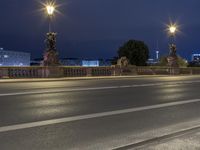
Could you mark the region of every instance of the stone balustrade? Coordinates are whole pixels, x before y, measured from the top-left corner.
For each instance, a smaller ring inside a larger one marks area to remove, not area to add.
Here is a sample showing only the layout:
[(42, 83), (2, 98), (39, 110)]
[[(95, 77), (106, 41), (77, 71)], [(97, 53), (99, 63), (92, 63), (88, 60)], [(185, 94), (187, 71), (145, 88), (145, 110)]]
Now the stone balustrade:
[(178, 68), (162, 67), (152, 67), (146, 66), (148, 67), (138, 67), (136, 68), (138, 76), (139, 75), (197, 75), (199, 74), (200, 76), (200, 67), (187, 67), (181, 68), (183, 67)]
[(112, 67), (0, 67), (0, 78), (41, 78), (60, 77), (80, 77), (99, 76), (113, 76), (114, 74), (114, 70), (116, 70)]
[(61, 66), (63, 67), (0, 67), (0, 78), (41, 78), (62, 77), (82, 77), (103, 76), (110, 76), (131, 75), (180, 75), (178, 74), (187, 75), (195, 75), (200, 74), (200, 68), (179, 68), (159, 67), (134, 67), (136, 66), (124, 67), (115, 66), (107, 67), (67, 67)]

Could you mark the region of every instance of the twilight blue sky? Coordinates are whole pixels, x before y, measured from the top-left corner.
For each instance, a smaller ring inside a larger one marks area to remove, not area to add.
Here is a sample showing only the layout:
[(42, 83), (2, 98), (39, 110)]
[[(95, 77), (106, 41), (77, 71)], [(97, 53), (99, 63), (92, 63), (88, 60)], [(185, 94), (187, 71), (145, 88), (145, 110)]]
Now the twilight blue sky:
[[(54, 30), (58, 32), (57, 45), (61, 57), (101, 58), (110, 58), (117, 55), (117, 50), (125, 41), (130, 39), (143, 40), (149, 47), (153, 58), (154, 55), (157, 41), (158, 41), (161, 54), (168, 54), (167, 35), (165, 32), (166, 24), (170, 22), (170, 19), (179, 23), (181, 32), (178, 35), (176, 40), (179, 54), (190, 59), (193, 52), (200, 52), (200, 0), (57, 0), (57, 3), (62, 5), (58, 8), (61, 14), (57, 14), (54, 23)], [(45, 47), (44, 43), (45, 33), (47, 32), (48, 24), (47, 19), (42, 11), (39, 11), (42, 7), (38, 0), (0, 0), (0, 16), (1, 20), (0, 27), (0, 47), (10, 50), (31, 52), (33, 57), (41, 57)]]

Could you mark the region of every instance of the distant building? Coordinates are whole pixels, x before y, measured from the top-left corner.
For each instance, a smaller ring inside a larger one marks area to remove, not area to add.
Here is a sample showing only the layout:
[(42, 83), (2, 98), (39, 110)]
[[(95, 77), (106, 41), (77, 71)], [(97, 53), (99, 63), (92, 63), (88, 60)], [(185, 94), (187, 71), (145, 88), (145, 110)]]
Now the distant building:
[(82, 60), (82, 66), (85, 67), (96, 67), (100, 66), (100, 61), (98, 60)]
[(30, 53), (21, 52), (13, 51), (9, 51), (5, 50), (2, 48), (0, 48), (0, 66), (30, 66)]
[[(114, 60), (110, 59), (88, 59), (72, 58), (61, 58), (60, 61), (61, 65), (66, 66), (76, 66), (91, 67), (105, 66), (109, 66), (113, 65), (110, 63)], [(42, 60), (44, 59), (40, 58), (37, 58), (39, 59), (35, 59), (31, 61), (31, 65), (34, 66), (39, 66)]]
[(43, 58), (38, 58), (31, 60), (31, 61), (30, 65), (33, 66), (40, 66), (42, 61), (43, 61)]
[(200, 54), (192, 54), (192, 58), (190, 63), (189, 61), (189, 67), (200, 67)]
[(192, 54), (192, 61), (200, 62), (200, 54)]
[(111, 61), (113, 60), (109, 59), (105, 59), (107, 60), (101, 59), (88, 59), (72, 58), (62, 58), (64, 59), (60, 59), (61, 64), (65, 66), (76, 66), (91, 67), (106, 66), (111, 66)]
[(113, 61), (113, 59), (106, 59), (104, 60), (100, 59), (100, 66), (111, 66)]
[(82, 60), (78, 58), (62, 58), (61, 60), (60, 58), (60, 63), (65, 66), (82, 66)]
[(148, 61), (146, 63), (149, 65), (154, 65), (158, 63), (158, 61), (154, 59), (150, 59), (152, 58), (148, 59)]

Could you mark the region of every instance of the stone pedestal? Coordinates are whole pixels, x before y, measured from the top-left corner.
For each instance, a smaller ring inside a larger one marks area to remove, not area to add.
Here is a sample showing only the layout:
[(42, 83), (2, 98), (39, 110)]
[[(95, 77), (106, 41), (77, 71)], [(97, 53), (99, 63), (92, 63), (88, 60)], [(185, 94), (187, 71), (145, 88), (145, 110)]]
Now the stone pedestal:
[(44, 66), (60, 66), (61, 65), (59, 61), (58, 54), (58, 52), (53, 50), (49, 50), (45, 52), (43, 60), (41, 65)]
[(167, 58), (168, 62), (168, 66), (171, 67), (179, 67), (178, 62), (178, 57), (176, 56), (168, 56)]

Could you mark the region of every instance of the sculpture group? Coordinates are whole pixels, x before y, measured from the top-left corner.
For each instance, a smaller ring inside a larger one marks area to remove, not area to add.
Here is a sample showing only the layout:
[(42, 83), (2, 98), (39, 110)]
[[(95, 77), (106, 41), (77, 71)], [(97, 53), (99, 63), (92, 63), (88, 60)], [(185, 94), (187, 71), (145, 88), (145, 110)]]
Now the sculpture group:
[(60, 65), (59, 60), (58, 51), (57, 53), (56, 46), (56, 36), (57, 34), (53, 32), (49, 32), (48, 34), (47, 32), (47, 36), (45, 41), (46, 45), (46, 49), (45, 51), (43, 60), (41, 64), (43, 66), (58, 66)]

